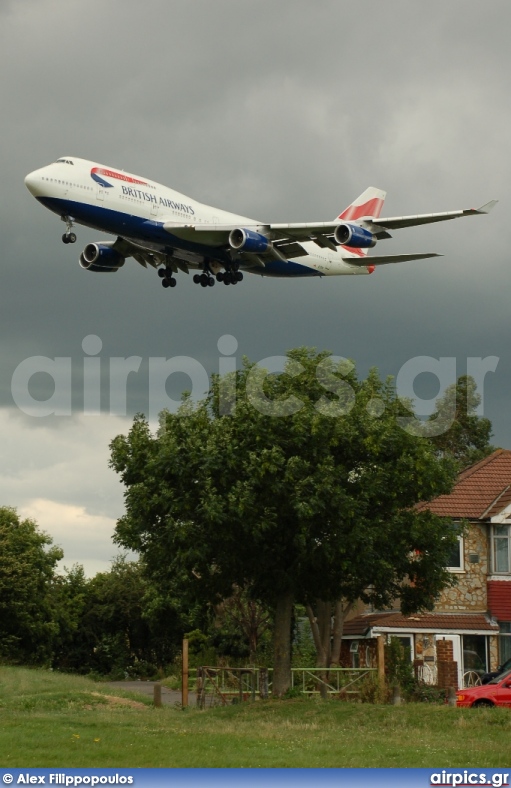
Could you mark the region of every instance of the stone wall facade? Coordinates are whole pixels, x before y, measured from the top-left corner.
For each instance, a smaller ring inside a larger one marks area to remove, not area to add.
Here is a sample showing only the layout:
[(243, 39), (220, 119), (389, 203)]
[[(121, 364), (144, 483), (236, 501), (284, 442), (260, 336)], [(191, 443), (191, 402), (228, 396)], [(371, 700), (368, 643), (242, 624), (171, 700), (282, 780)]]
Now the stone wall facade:
[(488, 555), (488, 537), (485, 525), (471, 523), (463, 539), (463, 570), (453, 573), (457, 580), (456, 585), (446, 589), (442, 592), (435, 606), (435, 612), (486, 612), (488, 606), (486, 585), (489, 568)]

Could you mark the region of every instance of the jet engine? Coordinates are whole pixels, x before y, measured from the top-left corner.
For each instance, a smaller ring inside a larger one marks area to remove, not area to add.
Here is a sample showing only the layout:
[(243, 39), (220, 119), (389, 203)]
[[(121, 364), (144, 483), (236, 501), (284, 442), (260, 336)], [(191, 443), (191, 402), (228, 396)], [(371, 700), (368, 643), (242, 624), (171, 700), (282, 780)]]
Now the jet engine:
[(340, 245), (358, 248), (370, 248), (376, 246), (376, 239), (371, 232), (357, 225), (345, 224), (339, 224), (336, 228), (334, 234), (335, 239)]
[(229, 235), (229, 243), (232, 249), (239, 251), (254, 253), (263, 253), (270, 247), (270, 241), (263, 235), (252, 230), (242, 228), (238, 228), (231, 231)]
[(115, 250), (107, 243), (90, 243), (85, 248), (80, 256), (79, 261), (80, 266), (84, 269), (95, 272), (114, 272), (124, 265), (125, 258)]

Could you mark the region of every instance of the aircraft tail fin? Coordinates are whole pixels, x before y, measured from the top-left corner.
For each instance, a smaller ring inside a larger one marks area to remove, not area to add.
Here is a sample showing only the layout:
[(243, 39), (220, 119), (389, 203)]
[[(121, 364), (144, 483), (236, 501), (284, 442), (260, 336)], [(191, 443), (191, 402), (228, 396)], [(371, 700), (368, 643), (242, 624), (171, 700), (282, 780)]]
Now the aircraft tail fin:
[[(386, 197), (386, 192), (374, 187), (369, 187), (346, 208), (336, 219), (342, 221), (352, 221), (367, 218), (375, 219), (379, 217)], [(344, 246), (344, 253), (354, 257), (365, 257), (369, 251), (368, 248), (356, 248)]]
[(355, 220), (365, 217), (375, 218), (379, 218), (386, 196), (386, 192), (374, 187), (369, 187), (340, 214), (337, 218), (344, 221)]

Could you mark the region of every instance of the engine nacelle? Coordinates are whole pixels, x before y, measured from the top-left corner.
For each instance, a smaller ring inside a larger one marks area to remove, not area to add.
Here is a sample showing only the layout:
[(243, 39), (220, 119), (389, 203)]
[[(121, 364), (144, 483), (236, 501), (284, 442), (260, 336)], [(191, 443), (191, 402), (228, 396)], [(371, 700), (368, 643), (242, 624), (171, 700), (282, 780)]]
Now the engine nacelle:
[(236, 250), (254, 253), (264, 253), (270, 245), (270, 241), (263, 235), (252, 230), (242, 228), (238, 228), (231, 231), (229, 235), (229, 243), (232, 249)]
[(124, 265), (125, 258), (115, 250), (107, 243), (90, 243), (85, 248), (80, 256), (79, 261), (80, 266), (87, 270), (95, 272), (114, 272)]
[(370, 248), (376, 246), (376, 239), (371, 232), (357, 225), (347, 224), (341, 224), (336, 227), (334, 234), (335, 239), (340, 245), (358, 248)]

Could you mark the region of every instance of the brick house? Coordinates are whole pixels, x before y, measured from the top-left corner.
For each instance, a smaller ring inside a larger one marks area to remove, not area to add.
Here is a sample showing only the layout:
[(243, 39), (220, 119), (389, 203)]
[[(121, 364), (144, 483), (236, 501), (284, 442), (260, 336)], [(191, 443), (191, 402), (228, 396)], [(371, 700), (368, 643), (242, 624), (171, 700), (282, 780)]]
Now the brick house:
[(375, 664), (375, 637), (382, 635), (400, 638), (418, 668), (419, 674), (429, 683), (436, 683), (438, 662), (438, 641), (452, 641), (454, 659), (458, 667), (458, 687), (475, 680), (478, 673), (494, 669), (511, 656), (511, 451), (499, 449), (488, 457), (462, 472), (452, 492), (420, 506), (454, 521), (468, 520), (467, 532), (460, 540), (450, 559), (449, 570), (456, 576), (457, 584), (441, 592), (433, 612), (404, 616), (398, 610), (377, 612), (364, 609), (344, 623), (342, 658), (343, 664), (361, 667)]

